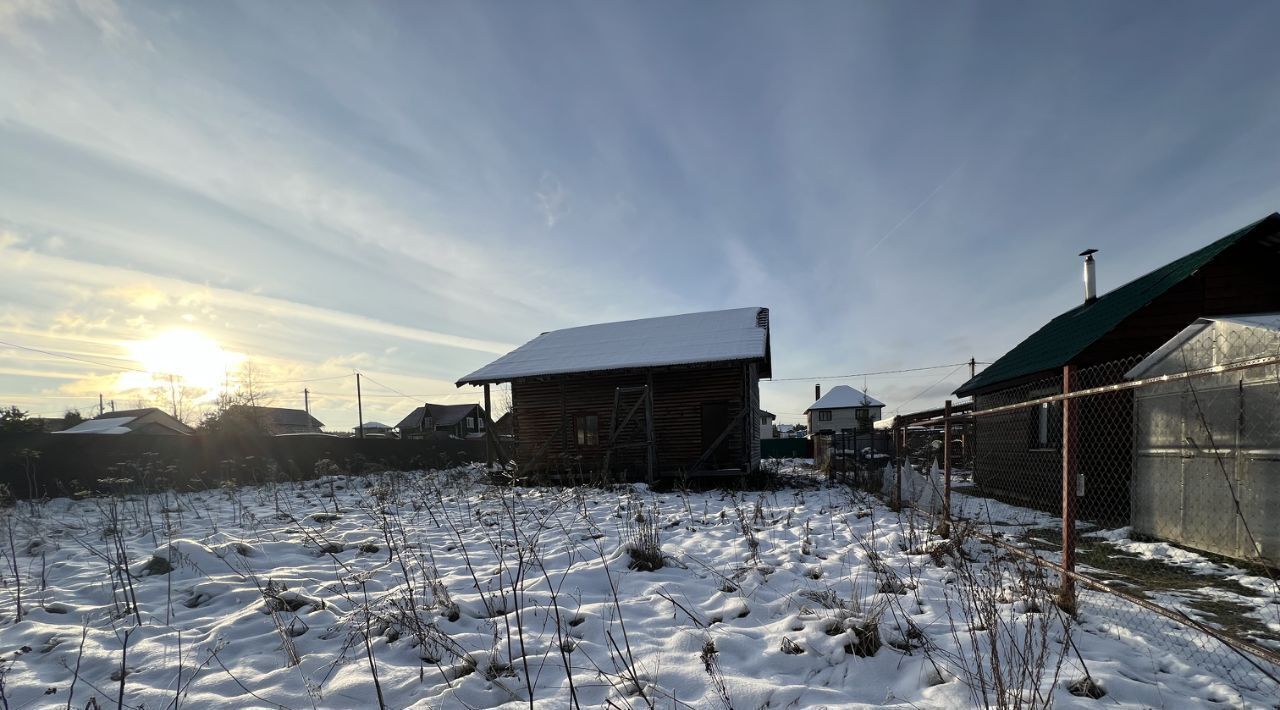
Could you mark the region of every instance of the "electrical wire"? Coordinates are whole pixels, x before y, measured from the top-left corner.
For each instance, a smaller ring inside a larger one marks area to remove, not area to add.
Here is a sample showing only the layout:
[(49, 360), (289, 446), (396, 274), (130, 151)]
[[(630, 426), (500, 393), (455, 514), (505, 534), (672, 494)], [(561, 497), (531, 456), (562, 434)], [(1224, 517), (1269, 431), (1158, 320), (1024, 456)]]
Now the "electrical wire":
[[(972, 364), (967, 361), (965, 362), (923, 367), (899, 369), (837, 375), (780, 378), (771, 378), (760, 382), (782, 382), (841, 379), (897, 374), (943, 369), (950, 367), (958, 368)], [(992, 363), (973, 361), (973, 365), (988, 365)]]
[(34, 348), (4, 341), (0, 341), (0, 345), (6, 346), (47, 355), (53, 357), (61, 358), (87, 364), (95, 365), (128, 372), (133, 372), (145, 374), (162, 374), (167, 375), (170, 373), (155, 373), (145, 370), (110, 364), (78, 357), (62, 353)]
[(894, 410), (895, 414), (902, 410), (906, 405), (922, 396), (942, 382), (950, 377), (962, 367), (969, 363), (962, 363), (929, 386), (901, 404)]

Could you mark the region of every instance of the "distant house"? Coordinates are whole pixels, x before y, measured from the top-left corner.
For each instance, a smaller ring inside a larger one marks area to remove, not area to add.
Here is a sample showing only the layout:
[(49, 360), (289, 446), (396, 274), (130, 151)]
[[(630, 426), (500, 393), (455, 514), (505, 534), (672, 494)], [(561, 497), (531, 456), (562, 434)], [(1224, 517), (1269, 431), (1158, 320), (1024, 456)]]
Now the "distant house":
[(805, 412), (808, 417), (809, 431), (816, 434), (846, 434), (870, 431), (875, 421), (880, 420), (884, 404), (859, 390), (846, 385), (838, 385), (816, 400)]
[(759, 425), (760, 423), (760, 435), (761, 439), (769, 439), (778, 438), (778, 434), (774, 424), (776, 417), (774, 414), (765, 410), (760, 410)]
[(252, 417), (260, 423), (265, 431), (272, 435), (319, 432), (323, 426), (322, 422), (303, 410), (287, 408), (241, 405), (235, 405), (227, 410), (244, 410), (247, 416)]
[[(393, 427), (383, 423), (375, 421), (371, 421), (363, 423), (363, 430), (366, 437), (385, 438), (392, 436)], [(358, 436), (361, 430), (359, 426), (353, 430), (354, 434)]]
[(467, 404), (445, 405), (427, 403), (408, 414), (396, 427), (403, 438), (421, 437), (425, 432), (434, 431), (447, 433), (460, 438), (479, 437), (484, 434), (487, 418), (482, 407), (476, 404)]
[(617, 472), (634, 478), (709, 470), (752, 471), (760, 466), (759, 379), (771, 376), (768, 308), (752, 307), (583, 326), (547, 332), (458, 381), (458, 386), (510, 382), (516, 459), (525, 470)]
[(190, 435), (194, 433), (193, 429), (158, 408), (138, 409), (109, 412), (66, 429), (54, 432), (56, 434), (93, 434), (116, 435), (139, 434), (164, 435)]
[(493, 430), (496, 435), (508, 437), (512, 436), (512, 432), (513, 420), (511, 412), (507, 411), (497, 420), (493, 424)]
[(785, 424), (777, 424), (775, 429), (779, 438), (803, 438), (803, 436), (797, 434), (795, 425)]
[[(955, 391), (958, 396), (973, 396), (976, 411), (1062, 393), (1064, 366), (1078, 368), (1074, 389), (1120, 383), (1128, 366), (1155, 350), (1201, 316), (1280, 311), (1280, 214), (1272, 214), (1105, 294), (1090, 298), (1094, 286), (1088, 283), (1084, 302), (1057, 316)], [(975, 482), (991, 492), (1052, 510), (1061, 504), (1062, 419), (1060, 402), (975, 418)], [(1078, 400), (1079, 436), (1091, 445), (1081, 447), (1075, 465), (1085, 484), (1080, 501), (1082, 515), (1091, 518), (1128, 514), (1132, 460), (1132, 391), (1125, 391)]]

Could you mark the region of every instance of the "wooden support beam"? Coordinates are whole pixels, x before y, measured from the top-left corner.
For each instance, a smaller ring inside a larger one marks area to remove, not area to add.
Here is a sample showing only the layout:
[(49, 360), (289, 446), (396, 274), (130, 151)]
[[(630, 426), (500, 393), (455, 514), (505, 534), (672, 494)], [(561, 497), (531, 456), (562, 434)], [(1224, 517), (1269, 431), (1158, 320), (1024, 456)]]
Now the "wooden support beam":
[(711, 455), (723, 442), (744, 417), (749, 407), (744, 406), (738, 412), (730, 421), (726, 427), (694, 464), (690, 471), (699, 470), (705, 462)]
[[(491, 410), (490, 387), (489, 383), (483, 384), (483, 414), (486, 432), (492, 432), (492, 423), (490, 414)], [(486, 435), (486, 464), (487, 468), (492, 468), (494, 461), (494, 452), (490, 437)]]

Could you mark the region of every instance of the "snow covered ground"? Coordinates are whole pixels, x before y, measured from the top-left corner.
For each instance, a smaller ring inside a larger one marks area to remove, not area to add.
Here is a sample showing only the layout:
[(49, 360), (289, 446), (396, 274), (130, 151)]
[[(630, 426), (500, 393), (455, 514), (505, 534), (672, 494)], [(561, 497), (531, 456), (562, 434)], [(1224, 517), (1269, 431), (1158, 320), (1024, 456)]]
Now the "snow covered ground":
[(1248, 688), (1187, 649), (1085, 610), (1079, 624), (1057, 611), (1037, 571), (973, 539), (956, 544), (930, 536), (925, 520), (891, 511), (873, 498), (794, 469), (775, 491), (657, 493), (645, 488), (504, 488), (487, 485), (476, 467), (443, 471), (344, 476), (258, 487), (138, 497), (125, 492), (77, 501), (61, 499), (6, 510), (0, 643), (7, 707), (114, 707), (122, 693), (124, 707), (574, 707), (957, 707), (1032, 701), (1062, 707), (1274, 707), (1268, 688)]

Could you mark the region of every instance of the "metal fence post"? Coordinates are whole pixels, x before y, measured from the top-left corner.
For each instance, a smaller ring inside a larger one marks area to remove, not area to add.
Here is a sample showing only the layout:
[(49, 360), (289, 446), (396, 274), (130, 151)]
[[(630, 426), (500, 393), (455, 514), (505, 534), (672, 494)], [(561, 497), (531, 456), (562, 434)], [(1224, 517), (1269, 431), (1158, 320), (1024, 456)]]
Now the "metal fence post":
[[(1061, 581), (1059, 606), (1073, 614), (1077, 605), (1074, 580), (1076, 551), (1076, 526), (1077, 440), (1076, 403), (1070, 399), (1062, 399), (1062, 565), (1066, 572)], [(1071, 364), (1063, 367), (1062, 394), (1068, 394), (1073, 390), (1075, 369)]]
[(944, 403), (943, 422), (943, 456), (944, 462), (943, 521), (941, 535), (949, 537), (949, 524), (951, 516), (952, 459), (951, 452), (951, 412), (952, 402), (948, 398)]

